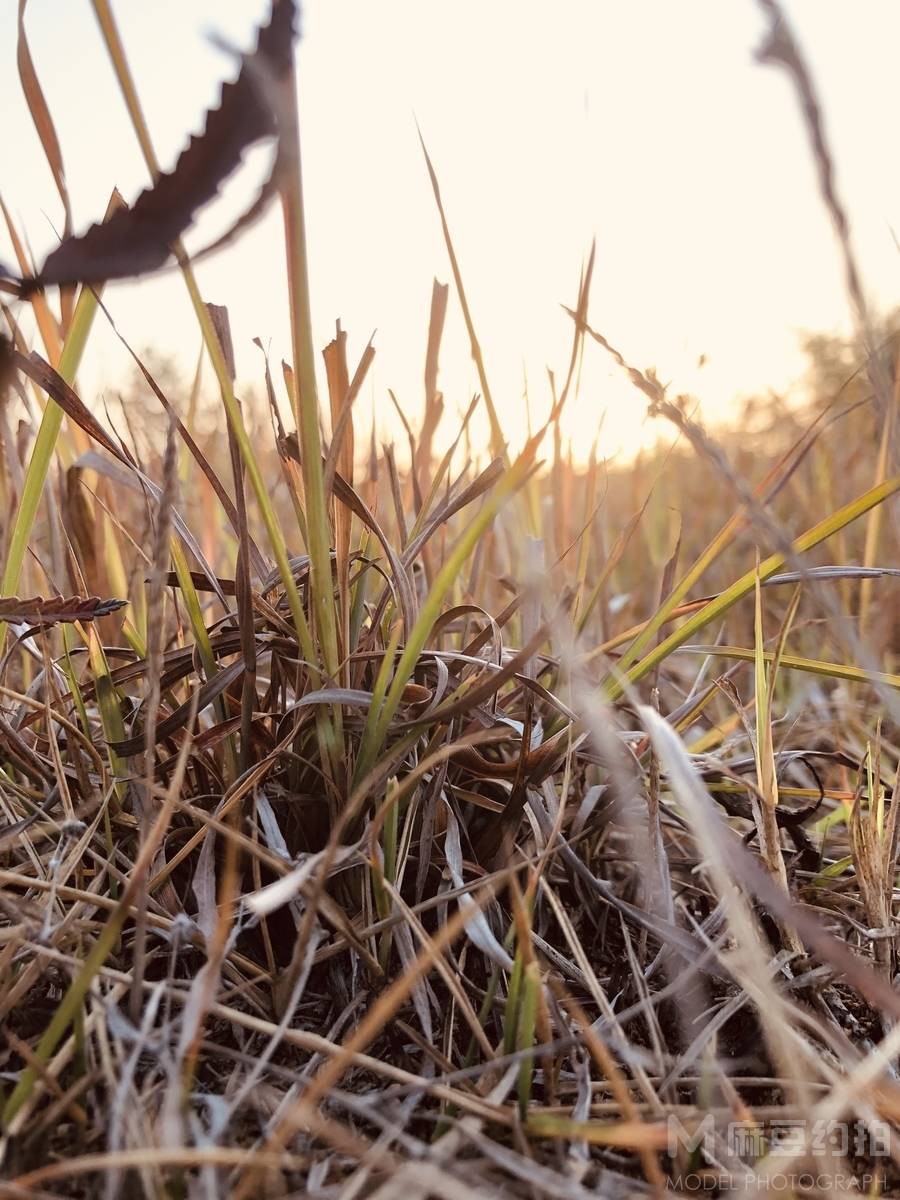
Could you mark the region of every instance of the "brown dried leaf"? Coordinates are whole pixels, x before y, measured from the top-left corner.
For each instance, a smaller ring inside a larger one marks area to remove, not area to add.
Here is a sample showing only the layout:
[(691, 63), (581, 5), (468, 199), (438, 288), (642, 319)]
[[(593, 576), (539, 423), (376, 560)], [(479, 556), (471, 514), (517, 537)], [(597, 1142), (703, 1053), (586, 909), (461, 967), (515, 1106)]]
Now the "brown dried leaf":
[(19, 0), (18, 19), (17, 63), (23, 91), (64, 209), (65, 217), (65, 233), (71, 229), (71, 211), (61, 151), (54, 124), (36, 73), (25, 33), (24, 17), (27, 0)]
[(0, 334), (0, 403), (4, 400), (8, 389), (13, 380), (15, 374), (13, 360), (13, 342), (6, 334)]
[[(12, 365), (33, 381), (62, 408), (66, 415), (138, 478), (143, 489), (159, 502), (162, 495), (160, 487), (139, 469), (135, 462), (117, 445), (74, 391), (50, 365), (34, 352), (27, 358), (17, 351), (12, 350)], [(228, 608), (225, 598), (218, 590), (215, 573), (207, 562), (201, 547), (176, 509), (172, 511), (172, 522), (185, 546), (189, 549), (215, 589), (224, 607)], [(101, 473), (110, 474), (113, 464), (89, 451), (79, 459), (79, 466), (89, 466)]]
[[(195, 590), (199, 592), (212, 592), (229, 596), (234, 596), (236, 591), (234, 580), (218, 576), (213, 583), (204, 572), (191, 570), (189, 573)], [(180, 581), (176, 572), (167, 572), (164, 577), (164, 583), (167, 588), (180, 588)], [(145, 581), (149, 580), (149, 576), (145, 576)]]
[(278, 90), (289, 78), (292, 68), (296, 10), (295, 0), (273, 0), (271, 22), (260, 29), (256, 51), (242, 57), (238, 79), (223, 85), (219, 107), (208, 111), (204, 132), (192, 137), (170, 173), (160, 175), (153, 186), (142, 192), (131, 208), (121, 211), (104, 224), (95, 224), (79, 237), (67, 238), (47, 259), (36, 278), (25, 281), (25, 291), (52, 284), (99, 282), (144, 274), (160, 268), (170, 256), (172, 244), (189, 228), (198, 209), (216, 196), (223, 181), (239, 166), (245, 150), (255, 142), (280, 135), (276, 98)]
[(77, 549), (79, 564), (84, 580), (72, 580), (74, 588), (84, 584), (91, 589), (104, 590), (98, 580), (98, 559), (94, 518), (82, 487), (82, 470), (76, 466), (71, 466), (65, 472), (65, 489), (61, 502), (61, 509), (66, 528), (73, 546)]
[(126, 605), (128, 601), (117, 599), (101, 599), (97, 597), (63, 597), (58, 595), (47, 599), (40, 596), (26, 599), (16, 597), (0, 598), (0, 621), (19, 624), (42, 625), (60, 622), (92, 621), (110, 614)]
[[(245, 669), (244, 663), (239, 660), (221, 670), (212, 680), (208, 680), (197, 689), (197, 694), (180, 705), (168, 716), (157, 723), (155, 733), (155, 744), (159, 744), (189, 726), (194, 703), (198, 713), (202, 711), (242, 677)], [(109, 741), (110, 748), (122, 758), (128, 758), (143, 752), (145, 745), (144, 732), (120, 741)]]

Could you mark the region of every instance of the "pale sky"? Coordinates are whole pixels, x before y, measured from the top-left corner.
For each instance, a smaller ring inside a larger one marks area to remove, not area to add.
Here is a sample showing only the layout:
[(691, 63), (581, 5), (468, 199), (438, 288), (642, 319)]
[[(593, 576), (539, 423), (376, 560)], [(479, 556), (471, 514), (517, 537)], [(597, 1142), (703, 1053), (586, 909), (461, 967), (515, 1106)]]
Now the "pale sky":
[[(752, 0), (455, 0), (306, 0), (299, 57), (300, 99), (315, 340), (324, 347), (339, 317), (350, 336), (351, 367), (374, 329), (378, 354), (360, 405), (363, 415), (374, 406), (381, 431), (394, 430), (387, 388), (418, 418), (432, 276), (449, 282), (449, 266), (414, 124), (417, 118), (435, 164), (500, 417), (515, 443), (524, 432), (523, 382), (526, 372), (536, 419), (549, 407), (546, 367), (564, 374), (572, 330), (559, 304), (574, 304), (580, 268), (594, 237), (598, 248), (590, 321), (638, 365), (697, 395), (708, 421), (722, 417), (736, 396), (786, 386), (800, 374), (799, 331), (848, 327), (848, 311), (832, 229), (820, 203), (808, 143), (787, 77), (753, 60), (765, 23)], [(891, 231), (900, 228), (900, 161), (894, 151), (899, 85), (900, 6), (893, 0), (798, 0), (786, 4), (818, 84), (865, 285), (875, 307), (892, 308), (898, 299), (898, 258)], [(88, 0), (29, 0), (26, 21), (33, 58), (58, 129), (78, 230), (101, 216), (113, 185), (132, 200), (148, 179)], [(268, 13), (266, 0), (116, 0), (114, 8), (160, 161), (167, 170), (236, 64), (206, 38), (212, 30), (242, 49), (251, 45), (253, 24)], [(240, 378), (260, 383), (260, 361), (251, 339), (271, 340), (274, 363), (290, 352), (280, 213), (275, 209), (238, 244), (197, 268), (204, 297), (230, 309)], [(0, 98), (5, 136), (0, 191), (39, 257), (53, 246), (62, 211), (19, 87), (15, 58), (16, 0), (0, 3)], [(200, 343), (182, 282), (171, 276), (108, 288), (106, 300), (123, 334), (139, 349), (148, 344), (178, 357), (189, 376)], [(564, 421), (579, 456), (587, 453), (606, 411), (600, 452), (610, 454), (647, 436), (641, 400), (597, 349), (589, 349), (581, 394)], [(451, 415), (479, 388), (452, 291), (440, 380)], [(88, 400), (122, 376), (123, 353), (99, 318), (80, 382)], [(266, 163), (258, 153), (228, 187), (227, 213), (235, 213), (257, 187)], [(202, 246), (224, 226), (222, 211), (208, 214), (187, 244)], [(0, 259), (13, 260), (4, 231), (0, 231)]]

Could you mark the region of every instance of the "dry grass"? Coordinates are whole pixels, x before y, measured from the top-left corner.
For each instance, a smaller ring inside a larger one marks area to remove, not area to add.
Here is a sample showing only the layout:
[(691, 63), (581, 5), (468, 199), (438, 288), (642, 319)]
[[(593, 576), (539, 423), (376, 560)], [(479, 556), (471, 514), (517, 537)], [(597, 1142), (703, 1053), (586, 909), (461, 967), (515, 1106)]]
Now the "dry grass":
[[(409, 421), (409, 468), (388, 447), (361, 464), (352, 408), (374, 351), (350, 363), (343, 330), (325, 350), (329, 403), (316, 401), (300, 187), (281, 177), (293, 302), (295, 367), (264, 375), (271, 410), (254, 412), (234, 395), (226, 311), (205, 307), (182, 259), (228, 420), (228, 445), (197, 433), (196, 394), (182, 407), (142, 367), (147, 389), (115, 429), (71, 389), (92, 321), (104, 319), (98, 290), (27, 291), (41, 350), (28, 346), (11, 307), (0, 502), (16, 519), (3, 533), (6, 629), (0, 678), (0, 982), (3, 1196), (625, 1197), (671, 1193), (829, 1195), (854, 1176), (862, 1194), (900, 1195), (896, 780), (900, 758), (896, 433), (899, 390), (880, 368), (810, 84), (790, 36), (778, 25), (770, 51), (798, 80), (860, 323), (862, 373), (803, 412), (770, 403), (754, 415), (754, 430), (712, 438), (651, 374), (628, 365), (589, 322), (590, 261), (574, 306), (572, 360), (550, 424), (513, 458), (492, 405), (493, 462), (473, 462), (465, 426), (441, 459), (438, 366), (447, 288), (434, 284), (422, 418)], [(612, 353), (678, 440), (630, 465), (577, 468), (562, 454), (557, 421), (584, 353)], [(138, 110), (108, 5), (95, 2), (132, 113)], [(33, 70), (22, 77), (52, 165), (54, 140)], [(278, 395), (285, 395), (298, 431), (281, 428)], [(30, 598), (42, 593), (83, 599), (41, 607)], [(459, 299), (464, 285), (441, 208)], [(121, 611), (83, 598), (127, 598)], [(21, 240), (20, 273), (34, 274)]]

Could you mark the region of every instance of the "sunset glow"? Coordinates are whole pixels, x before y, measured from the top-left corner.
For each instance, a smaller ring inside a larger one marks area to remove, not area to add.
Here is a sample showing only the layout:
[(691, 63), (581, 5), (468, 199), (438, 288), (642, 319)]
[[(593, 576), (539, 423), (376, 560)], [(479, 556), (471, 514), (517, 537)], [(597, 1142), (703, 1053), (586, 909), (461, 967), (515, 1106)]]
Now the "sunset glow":
[[(372, 4), (360, 0), (309, 0), (304, 12), (299, 72), (315, 337), (324, 346), (340, 317), (357, 354), (375, 329), (377, 358), (359, 410), (373, 410), (380, 431), (397, 432), (388, 387), (413, 417), (421, 410), (421, 375), (432, 277), (451, 277), (415, 127), (418, 121), (435, 165), (501, 419), (513, 444), (525, 435), (525, 386), (535, 422), (549, 409), (548, 369), (564, 372), (572, 330), (560, 304), (574, 304), (581, 267), (595, 238), (598, 249), (590, 320), (633, 361), (699, 398), (708, 422), (729, 411), (736, 397), (788, 386), (802, 374), (798, 332), (849, 327), (841, 270), (794, 96), (785, 78), (753, 61), (763, 25), (752, 3), (561, 3), (550, 11), (538, 3)], [(896, 293), (897, 256), (891, 233), (900, 218), (900, 165), (887, 148), (900, 90), (892, 58), (900, 30), (900, 10), (888, 2), (853, 7), (809, 3), (789, 5), (827, 100), (826, 116), (865, 280), (876, 306)], [(132, 199), (148, 180), (89, 5), (30, 0), (26, 18), (32, 52), (59, 131), (78, 227), (100, 216), (113, 186)], [(232, 65), (207, 32), (239, 46), (265, 3), (117, 4), (117, 14), (160, 159), (170, 165)], [(259, 386), (261, 364), (252, 337), (271, 343), (275, 362), (288, 355), (280, 214), (272, 210), (261, 224), (198, 272), (205, 296), (230, 307), (240, 379)], [(2, 108), (18, 169), (4, 180), (4, 201), (22, 218), (36, 254), (52, 247), (60, 207), (21, 96), (15, 64), (15, 5), (0, 12)], [(640, 397), (595, 347), (562, 424), (582, 459), (603, 422), (601, 454), (653, 439)], [(110, 288), (109, 309), (127, 340), (174, 355), (189, 379), (199, 346), (181, 281), (171, 276)], [(451, 297), (440, 379), (451, 413), (464, 408), (478, 387), (456, 299)], [(110, 385), (126, 360), (110, 331), (98, 327), (81, 377), (94, 389)], [(266, 169), (262, 152), (227, 187), (223, 212), (240, 212)], [(205, 245), (227, 218), (212, 210), (188, 244)]]

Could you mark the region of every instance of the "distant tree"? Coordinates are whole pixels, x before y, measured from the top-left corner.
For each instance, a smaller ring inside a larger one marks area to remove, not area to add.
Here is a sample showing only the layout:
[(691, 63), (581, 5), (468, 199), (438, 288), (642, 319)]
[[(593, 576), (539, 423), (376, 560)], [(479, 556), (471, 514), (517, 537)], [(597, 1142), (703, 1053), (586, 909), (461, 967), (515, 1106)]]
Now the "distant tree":
[(875, 352), (874, 371), (870, 369), (865, 349), (856, 338), (826, 333), (810, 333), (804, 336), (803, 347), (808, 360), (807, 383), (811, 394), (817, 402), (826, 402), (839, 395), (849, 402), (871, 396), (873, 391), (873, 378), (881, 379), (888, 388), (892, 385), (900, 346), (900, 308), (876, 321), (873, 333)]

